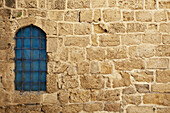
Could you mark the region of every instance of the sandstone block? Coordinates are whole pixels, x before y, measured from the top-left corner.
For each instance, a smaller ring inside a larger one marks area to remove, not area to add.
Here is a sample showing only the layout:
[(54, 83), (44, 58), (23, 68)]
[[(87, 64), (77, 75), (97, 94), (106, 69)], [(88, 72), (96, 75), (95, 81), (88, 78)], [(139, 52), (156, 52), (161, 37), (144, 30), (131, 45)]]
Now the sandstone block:
[(109, 7), (116, 7), (116, 0), (108, 0)]
[(95, 75), (93, 76), (81, 76), (80, 78), (81, 86), (86, 89), (99, 89), (104, 88), (104, 81), (102, 77), (101, 76), (97, 76)]
[(94, 32), (97, 33), (105, 33), (106, 31), (106, 29), (101, 25), (103, 24), (95, 24), (93, 25), (94, 29)]
[(103, 62), (100, 64), (101, 68), (100, 66), (101, 72), (99, 73), (104, 74), (112, 74), (112, 70), (113, 68), (111, 63), (107, 62)]
[(67, 23), (59, 23), (58, 26), (59, 32), (59, 36), (68, 35), (73, 35), (73, 24)]
[(80, 13), (80, 22), (92, 22), (92, 10), (81, 10)]
[(118, 46), (120, 47), (116, 47), (107, 49), (107, 58), (110, 59), (122, 59), (127, 58), (127, 48), (124, 46)]
[(58, 103), (57, 94), (47, 94), (43, 95), (43, 104), (54, 104)]
[(169, 21), (170, 19), (170, 11), (167, 12), (168, 18)]
[(99, 36), (99, 43), (100, 41), (99, 45), (102, 46), (106, 47), (107, 46), (115, 46), (120, 45), (120, 39), (119, 35), (103, 35)]
[(134, 12), (130, 11), (123, 11), (123, 21), (133, 21), (134, 19)]
[(110, 22), (119, 21), (121, 19), (120, 10), (110, 9), (106, 9), (104, 10), (103, 11), (103, 18), (105, 22)]
[(86, 8), (90, 8), (90, 0), (68, 0), (67, 4), (67, 8), (72, 9), (79, 9)]
[(97, 96), (97, 100), (100, 101), (105, 101), (110, 102), (119, 101), (120, 99), (120, 90), (116, 89), (117, 90), (100, 90)]
[(139, 45), (140, 44), (142, 39), (142, 35), (137, 35), (130, 34), (126, 35), (122, 35), (121, 37), (122, 43), (124, 45)]
[(73, 103), (80, 103), (89, 102), (90, 98), (90, 91), (84, 90), (72, 90), (70, 93), (70, 102)]
[(14, 8), (16, 7), (16, 3), (15, 0), (5, 0), (5, 4), (7, 7)]
[(166, 106), (170, 106), (170, 94), (164, 94), (158, 93), (160, 94), (145, 94), (143, 97), (143, 103), (146, 104), (154, 104)]
[(100, 21), (101, 21), (101, 10), (99, 9), (94, 9), (94, 14), (93, 12), (94, 17), (93, 15), (93, 21), (97, 22)]
[(157, 113), (170, 113), (170, 108), (157, 108)]
[(1, 0), (0, 3), (0, 7), (4, 6), (3, 5), (3, 1)]
[(123, 104), (125, 106), (129, 104), (139, 105), (141, 102), (141, 96), (140, 96), (126, 95), (124, 96), (122, 96)]
[(147, 11), (140, 11), (136, 12), (136, 19), (137, 21), (146, 22), (151, 22), (152, 21), (152, 17), (151, 12)]
[(156, 80), (158, 83), (165, 83), (170, 82), (170, 70), (165, 70), (163, 71), (157, 71)]
[(169, 59), (165, 58), (151, 58), (153, 59), (148, 59), (146, 62), (147, 68), (150, 69), (160, 69), (158, 68), (162, 69), (165, 69), (169, 67)]
[(58, 95), (59, 102), (63, 104), (70, 102), (69, 101), (69, 92), (67, 91), (61, 91)]
[(73, 89), (78, 87), (79, 85), (78, 81), (78, 77), (76, 76), (63, 76), (62, 79), (62, 88), (65, 89)]
[(139, 9), (143, 9), (143, 0), (118, 0), (118, 7), (122, 9), (137, 9), (135, 10)]
[(114, 112), (119, 112), (120, 110), (120, 103), (106, 103), (105, 106), (105, 111)]
[(127, 32), (144, 32), (146, 29), (146, 24), (138, 23), (127, 23)]
[(135, 72), (131, 74), (136, 81), (139, 82), (149, 82), (147, 83), (153, 82), (153, 72), (149, 71), (143, 71), (139, 72)]
[(155, 46), (154, 46), (150, 44), (144, 45), (145, 44), (137, 46), (137, 55), (140, 57), (144, 57), (148, 58), (149, 57), (153, 57), (154, 55), (155, 50)]
[(92, 46), (97, 46), (98, 44), (98, 39), (97, 41), (98, 37), (97, 34), (92, 34), (91, 36)]
[(84, 104), (84, 111), (89, 112), (102, 111), (103, 111), (104, 107), (103, 103), (98, 102), (94, 102), (96, 103)]
[(42, 107), (42, 111), (46, 112), (47, 113), (55, 113), (63, 111), (62, 110), (61, 106), (57, 105), (43, 105)]
[(47, 52), (57, 52), (57, 46), (55, 46), (59, 43), (58, 42), (57, 38), (48, 38), (47, 41)]
[[(70, 60), (73, 62), (79, 62), (85, 60), (85, 53), (84, 49), (80, 48), (71, 48), (69, 52), (70, 52)], [(68, 42), (69, 42), (69, 41), (68, 40)]]
[(40, 17), (45, 18), (47, 15), (47, 11), (43, 10), (35, 10), (29, 9), (31, 10), (27, 10), (28, 17)]
[(50, 9), (64, 10), (65, 9), (66, 1), (67, 0), (47, 0), (47, 8)]
[(145, 8), (148, 9), (156, 9), (156, 0), (145, 0)]
[(139, 69), (143, 69), (144, 68), (144, 64), (143, 60), (139, 59), (129, 59), (129, 60), (115, 61), (115, 68), (118, 70), (128, 70)]
[(87, 51), (87, 59), (92, 60), (100, 60), (101, 61), (105, 59), (105, 50), (102, 48), (88, 48), (86, 49)]
[(156, 56), (170, 56), (170, 45), (160, 45), (156, 47)]
[(170, 29), (170, 23), (161, 23), (160, 26), (160, 32), (165, 32), (169, 33)]
[(160, 44), (161, 42), (161, 35), (159, 34), (144, 34), (142, 38), (142, 42), (144, 43), (153, 44)]
[(37, 0), (18, 0), (18, 4), (17, 2), (19, 8), (37, 8)]
[(65, 37), (65, 43), (64, 41), (65, 46), (72, 46), (85, 47), (89, 45), (90, 41), (89, 37), (87, 36), (74, 36), (72, 37)]
[(91, 61), (90, 66), (90, 72), (93, 74), (99, 73), (99, 63), (95, 61)]
[(125, 31), (125, 25), (122, 23), (111, 23), (109, 26), (109, 33), (124, 33)]
[(89, 63), (85, 61), (81, 61), (83, 62), (79, 62), (77, 68), (77, 73), (80, 74), (85, 74), (89, 73)]
[(38, 7), (41, 8), (45, 8), (46, 2), (45, 4), (45, 0), (39, 0), (38, 4), (39, 2)]
[(151, 86), (153, 92), (159, 92), (166, 93), (170, 92), (170, 84), (155, 84)]
[(162, 9), (170, 9), (170, 1), (160, 1), (159, 4), (159, 8)]
[(78, 113), (82, 111), (83, 109), (83, 105), (81, 104), (66, 104), (68, 105), (64, 105), (63, 108), (62, 112), (65, 113)]
[(93, 8), (95, 8), (106, 7), (107, 3), (106, 4), (106, 0), (93, 0), (91, 1), (92, 7)]
[(79, 20), (79, 12), (77, 11), (66, 11), (64, 14), (64, 21), (74, 22), (78, 22)]
[(162, 40), (163, 44), (170, 44), (170, 35), (162, 35)]
[(158, 25), (156, 24), (148, 24), (147, 32), (152, 32), (150, 33), (154, 32), (157, 32), (158, 30)]
[(58, 90), (57, 82), (58, 78), (58, 75), (56, 74), (54, 75), (47, 75), (47, 92), (51, 93), (59, 91)]
[(54, 20), (55, 21), (63, 21), (64, 13), (63, 11), (50, 11), (49, 14), (50, 19)]
[(121, 77), (120, 78), (116, 78), (113, 80), (113, 84), (112, 82), (114, 89), (116, 87), (120, 87), (129, 86), (131, 84), (130, 79), (130, 75), (128, 73), (124, 72), (121, 72), (119, 73)]
[(167, 21), (167, 19), (166, 12), (164, 11), (156, 11), (154, 14), (154, 21), (156, 22)]
[(75, 24), (74, 29), (74, 34), (77, 35), (87, 35), (91, 33), (92, 29), (92, 28), (91, 24), (87, 23), (78, 23), (80, 24)]
[(127, 113), (144, 113), (142, 112), (150, 113), (154, 113), (153, 107), (139, 106), (129, 106), (127, 109)]
[(131, 87), (125, 87), (127, 88), (123, 89), (122, 93), (125, 94), (135, 94), (136, 92), (135, 88), (130, 86)]
[(135, 85), (137, 92), (142, 93), (148, 93), (149, 91), (149, 85), (147, 84), (135, 84)]

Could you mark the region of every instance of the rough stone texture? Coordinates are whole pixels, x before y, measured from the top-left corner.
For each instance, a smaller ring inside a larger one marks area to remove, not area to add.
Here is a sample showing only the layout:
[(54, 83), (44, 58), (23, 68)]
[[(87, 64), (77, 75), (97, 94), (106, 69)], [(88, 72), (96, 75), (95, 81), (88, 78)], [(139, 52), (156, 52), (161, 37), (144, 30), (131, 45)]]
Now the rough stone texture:
[(127, 58), (127, 48), (124, 46), (118, 46), (120, 47), (116, 47), (109, 49), (111, 48), (107, 49), (107, 58), (110, 59), (122, 59)]
[(84, 104), (83, 108), (84, 106), (84, 111), (89, 112), (102, 111), (103, 111), (104, 107), (103, 103), (97, 102), (96, 103)]
[(89, 68), (89, 63), (85, 61), (80, 62), (78, 63), (78, 67), (76, 68), (78, 68), (77, 73), (80, 74), (88, 74), (90, 69)]
[(146, 34), (142, 36), (142, 41), (143, 43), (154, 44), (160, 44), (161, 42), (161, 35), (159, 34)]
[(170, 56), (170, 45), (159, 45), (156, 49), (156, 56)]
[(157, 113), (170, 113), (170, 108), (158, 108), (157, 111)]
[(124, 33), (125, 31), (125, 25), (122, 23), (111, 23), (109, 27), (109, 33)]
[(87, 48), (87, 59), (92, 60), (104, 60), (105, 58), (105, 53), (104, 49), (100, 48)]
[(170, 81), (170, 70), (165, 70), (163, 71), (157, 71), (156, 81), (159, 83), (166, 83)]
[(37, 8), (37, 1), (35, 0), (18, 0), (18, 7), (21, 8)]
[(147, 11), (138, 11), (140, 12), (136, 12), (136, 20), (139, 21), (144, 22), (148, 22), (152, 21), (152, 17), (151, 12)]
[(161, 59), (157, 58), (152, 58), (154, 59), (148, 59), (146, 62), (147, 68), (150, 69), (160, 69), (158, 68), (162, 69), (165, 69), (169, 67), (169, 59), (165, 58), (159, 58)]
[(15, 0), (5, 0), (5, 5), (8, 7), (15, 8), (16, 6), (15, 7), (16, 3)]
[(72, 90), (70, 93), (70, 102), (75, 103), (80, 103), (89, 102), (90, 96), (90, 91), (86, 90)]
[(59, 23), (58, 26), (59, 30), (59, 34), (60, 36), (67, 35), (73, 35), (73, 24), (67, 23)]
[(170, 44), (170, 35), (162, 35), (162, 40), (163, 44)]
[(77, 35), (85, 35), (90, 34), (92, 29), (90, 24), (86, 23), (82, 23), (78, 24), (75, 24), (74, 29), (74, 34)]
[(130, 34), (132, 35), (123, 35), (121, 36), (121, 40), (123, 45), (139, 45), (140, 44), (142, 39), (142, 35), (134, 35)]
[(137, 9), (135, 10), (139, 9), (143, 9), (143, 0), (118, 0), (118, 4), (119, 8), (124, 9), (134, 9), (132, 10)]
[(146, 24), (136, 23), (127, 23), (127, 32), (144, 32), (146, 28)]
[(65, 8), (66, 0), (47, 0), (47, 8), (50, 9), (64, 10)]
[(160, 26), (160, 31), (163, 32), (167, 32), (168, 33), (170, 29), (170, 23), (161, 23)]
[(50, 10), (49, 15), (52, 20), (58, 21), (62, 21), (63, 20), (64, 12), (62, 11), (51, 11)]
[(170, 9), (170, 2), (168, 1), (160, 1), (159, 4), (159, 8), (162, 9)]
[(79, 12), (77, 11), (66, 11), (64, 14), (64, 19), (65, 21), (74, 22), (78, 22), (79, 20)]
[(149, 82), (147, 83), (153, 82), (153, 72), (151, 71), (142, 71), (140, 72), (135, 72), (131, 74), (137, 82)]
[(80, 15), (80, 21), (83, 22), (92, 22), (92, 10), (81, 10)]
[(105, 110), (111, 112), (119, 112), (120, 110), (120, 104), (118, 103), (107, 103), (105, 106)]
[(149, 91), (149, 85), (145, 84), (135, 84), (135, 85), (137, 92), (142, 93), (148, 93)]
[(73, 89), (78, 87), (79, 85), (77, 78), (78, 77), (72, 76), (64, 76), (62, 79), (63, 84), (62, 82), (62, 88), (65, 89)]
[(140, 96), (126, 95), (124, 96), (122, 96), (123, 104), (124, 105), (132, 104), (137, 105), (139, 105), (141, 102), (141, 97)]
[(153, 107), (139, 106), (129, 106), (127, 109), (127, 113), (144, 113), (142, 112), (150, 113), (154, 113)]
[(165, 11), (161, 11), (159, 12), (155, 12), (154, 15), (154, 21), (157, 22), (166, 21), (167, 19), (166, 12)]
[(156, 9), (156, 0), (145, 0), (145, 8), (148, 9)]
[(67, 4), (67, 8), (72, 9), (79, 9), (86, 8), (90, 8), (90, 0), (68, 0)]
[(170, 84), (155, 84), (151, 86), (153, 92), (170, 92)]
[(123, 14), (123, 21), (133, 21), (134, 19), (134, 12), (130, 11), (124, 11)]
[[(119, 10), (105, 9), (107, 10), (103, 10), (103, 17), (105, 22), (110, 22), (119, 21), (121, 18), (120, 11)], [(97, 0), (95, 0), (95, 1), (96, 1)]]
[(106, 0), (92, 0), (91, 4), (92, 2), (92, 8), (107, 7), (106, 6)]

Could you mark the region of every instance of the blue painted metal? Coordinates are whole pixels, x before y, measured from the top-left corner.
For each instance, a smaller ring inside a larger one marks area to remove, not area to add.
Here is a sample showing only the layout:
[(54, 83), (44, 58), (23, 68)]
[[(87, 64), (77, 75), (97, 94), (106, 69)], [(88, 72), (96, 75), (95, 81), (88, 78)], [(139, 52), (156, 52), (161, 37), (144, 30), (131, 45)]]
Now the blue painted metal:
[(45, 91), (46, 89), (46, 82), (47, 64), (46, 45), (46, 34), (39, 28), (35, 26), (31, 25), (30, 26), (22, 28), (17, 32), (15, 38), (16, 42), (15, 53), (15, 76), (16, 74), (15, 81), (15, 86), (16, 90), (25, 91)]

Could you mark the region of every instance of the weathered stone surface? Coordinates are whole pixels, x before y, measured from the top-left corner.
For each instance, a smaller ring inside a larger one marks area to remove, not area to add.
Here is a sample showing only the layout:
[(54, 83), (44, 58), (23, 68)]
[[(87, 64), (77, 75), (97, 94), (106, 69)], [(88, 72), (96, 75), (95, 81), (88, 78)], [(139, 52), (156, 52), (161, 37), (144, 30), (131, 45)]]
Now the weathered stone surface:
[(128, 70), (139, 69), (143, 69), (144, 68), (144, 64), (143, 60), (139, 59), (129, 59), (129, 60), (115, 61), (115, 68), (118, 70)]
[(170, 70), (159, 71), (158, 69), (156, 77), (156, 82), (161, 83), (165, 83), (170, 82)]
[(69, 35), (73, 35), (73, 24), (67, 23), (59, 23), (58, 26), (59, 32), (59, 36)]
[(69, 101), (69, 92), (67, 91), (61, 91), (58, 95), (59, 102), (63, 104), (70, 102)]
[(104, 62), (100, 63), (101, 68), (100, 66), (100, 70), (101, 69), (100, 73), (103, 74), (112, 74), (112, 71), (113, 67), (111, 63), (109, 62)]
[(5, 5), (8, 7), (15, 8), (16, 7), (16, 3), (15, 0), (5, 0)]
[(106, 7), (106, 3), (107, 5), (106, 0), (93, 0), (91, 1), (92, 7), (93, 8), (95, 8)]
[(116, 0), (108, 0), (109, 7), (116, 7)]
[(152, 21), (152, 17), (151, 12), (147, 11), (140, 11), (136, 12), (136, 19), (137, 21), (146, 22), (151, 22)]
[(57, 82), (58, 78), (58, 75), (56, 74), (52, 75), (47, 75), (47, 92), (51, 93), (59, 91), (58, 90)]
[(58, 102), (57, 94), (56, 93), (52, 94), (47, 94), (43, 95), (43, 104), (46, 105), (59, 103)]
[(131, 84), (130, 81), (130, 75), (128, 73), (124, 72), (121, 72), (119, 73), (121, 77), (119, 78), (114, 79), (112, 84), (113, 84), (114, 89), (116, 87), (120, 87), (129, 86)]
[(57, 62), (50, 62), (47, 66), (47, 71), (49, 74), (53, 73), (51, 74), (56, 74), (63, 73), (67, 70), (68, 66), (66, 63), (62, 63), (59, 61)]
[(156, 0), (145, 0), (145, 8), (148, 9), (156, 9)]
[(78, 22), (79, 20), (79, 12), (77, 11), (66, 11), (64, 14), (64, 19), (65, 21), (74, 22)]
[(92, 10), (81, 10), (80, 13), (80, 22), (92, 22)]
[(125, 106), (129, 104), (139, 105), (141, 102), (141, 96), (140, 96), (126, 95), (124, 96), (122, 96), (123, 104)]
[(114, 112), (119, 112), (120, 110), (120, 103), (106, 103), (105, 106), (105, 111)]
[(65, 43), (64, 41), (65, 46), (73, 46), (84, 47), (88, 46), (90, 42), (90, 38), (87, 36), (73, 36), (71, 37), (70, 35), (69, 37), (65, 37)]
[(157, 32), (158, 30), (158, 25), (156, 24), (149, 24), (147, 30), (146, 31), (150, 33)]
[(120, 97), (120, 90), (116, 89), (117, 90), (100, 90), (97, 96), (97, 100), (100, 101), (105, 101), (110, 102), (119, 101), (120, 99), (119, 95)]
[(170, 44), (170, 35), (162, 35), (162, 40), (163, 44)]
[[(0, 96), (1, 94), (0, 102), (0, 106), (6, 106), (4, 105), (8, 104), (12, 102), (12, 96), (14, 96), (2, 89), (0, 89)], [(19, 102), (19, 101), (20, 100), (16, 101)]]
[(3, 5), (3, 0), (0, 0), (0, 7), (4, 6)]
[(142, 71), (140, 72), (135, 72), (131, 74), (137, 82), (149, 82), (147, 83), (153, 82), (153, 72), (149, 71)]
[(78, 77), (76, 76), (63, 76), (62, 79), (62, 89), (73, 89), (78, 87), (79, 85), (78, 81)]
[(99, 69), (99, 63), (95, 61), (92, 61), (90, 64), (90, 73), (95, 74), (100, 72)]
[(160, 45), (156, 47), (156, 56), (168, 56), (166, 57), (170, 56), (170, 45)]
[[(121, 18), (120, 11), (118, 10), (109, 9), (105, 9), (104, 11), (103, 9), (103, 18), (105, 22), (110, 22), (119, 21)], [(96, 1), (97, 0), (95, 0), (95, 1)]]
[[(70, 60), (73, 62), (79, 62), (85, 60), (85, 53), (84, 49), (80, 48), (71, 48), (69, 52), (70, 52)], [(82, 43), (84, 42), (83, 40)], [(76, 37), (76, 39), (77, 39), (77, 38)], [(78, 39), (79, 39), (79, 38), (78, 37)], [(69, 42), (69, 41), (68, 40), (68, 42)], [(77, 43), (76, 42), (76, 44), (77, 44)]]
[(47, 8), (50, 9), (64, 10), (65, 9), (66, 1), (67, 0), (47, 0)]
[(72, 9), (79, 9), (86, 8), (90, 8), (90, 0), (68, 0), (67, 4), (67, 8)]
[(85, 61), (81, 61), (83, 62), (79, 62), (77, 68), (77, 73), (80, 74), (88, 74), (90, 69), (89, 68), (89, 63)]
[(143, 9), (143, 0), (118, 0), (118, 4), (119, 8), (124, 9), (137, 9), (135, 10), (139, 9)]
[(103, 103), (97, 102), (93, 103), (90, 103), (84, 104), (83, 109), (84, 107), (84, 111), (89, 112), (102, 111), (103, 111), (104, 107)]
[(170, 1), (160, 1), (159, 4), (159, 8), (162, 9), (170, 9)]
[(45, 8), (46, 6), (45, 0), (39, 0), (38, 3), (39, 3), (38, 6), (40, 8)]
[(128, 87), (124, 89), (123, 89), (122, 93), (125, 94), (135, 94), (136, 92), (135, 88), (130, 86), (131, 87)]
[(144, 32), (146, 29), (146, 24), (140, 23), (127, 23), (127, 32)]
[(65, 113), (78, 113), (82, 111), (83, 109), (83, 105), (81, 104), (66, 104), (68, 105), (64, 105), (63, 108), (62, 112)]
[(129, 106), (127, 109), (127, 113), (144, 113), (142, 112), (150, 113), (154, 113), (153, 107), (148, 106), (150, 107), (144, 106)]
[(50, 11), (49, 14), (50, 19), (54, 20), (55, 21), (62, 21), (64, 16), (64, 12), (62, 11)]
[(132, 11), (123, 11), (123, 21), (133, 21), (134, 19), (134, 12)]
[(118, 35), (103, 35), (99, 36), (99, 43), (100, 41), (99, 45), (102, 46), (106, 47), (107, 46), (115, 46), (120, 45), (120, 36)]
[(98, 37), (97, 34), (92, 34), (91, 36), (92, 46), (97, 46), (98, 44), (98, 39), (97, 41)]
[(17, 3), (19, 8), (37, 8), (37, 0), (18, 0), (18, 2)]
[(48, 38), (47, 41), (47, 52), (57, 52), (57, 48), (58, 49), (56, 45), (58, 44), (58, 42), (57, 38)]
[(160, 44), (161, 42), (161, 35), (159, 34), (144, 34), (142, 37), (142, 41), (143, 43), (156, 44)]
[(102, 48), (88, 48), (86, 49), (87, 51), (87, 59), (92, 60), (100, 60), (101, 61), (105, 59), (105, 50)]
[(70, 102), (75, 103), (80, 103), (89, 102), (90, 98), (90, 91), (86, 90), (72, 90), (70, 93)]
[(143, 103), (146, 104), (154, 104), (166, 106), (170, 106), (170, 94), (145, 94), (143, 97)]
[(75, 24), (74, 29), (74, 34), (77, 35), (87, 35), (91, 33), (92, 29), (92, 28), (91, 24), (87, 23), (78, 23), (80, 24)]
[(155, 84), (150, 87), (153, 89), (150, 89), (154, 92), (166, 92), (164, 93), (169, 92), (170, 92), (170, 84)]
[(99, 9), (95, 9), (94, 12), (93, 16), (94, 14), (93, 18), (93, 22), (94, 21), (96, 22), (101, 21), (101, 10)]
[(103, 24), (95, 24), (93, 25), (94, 29), (94, 32), (97, 33), (105, 33), (106, 31), (106, 29), (101, 25)]
[(170, 108), (157, 108), (157, 113), (170, 113)]
[(35, 10), (29, 9), (31, 10), (27, 10), (27, 13), (29, 17), (40, 17), (45, 18), (47, 15), (48, 17), (47, 12), (48, 11), (42, 10)]
[(81, 86), (86, 89), (99, 89), (104, 88), (104, 79), (100, 76), (95, 76), (97, 75), (91, 76), (87, 75), (85, 76), (81, 76), (80, 79)]
[(121, 23), (111, 23), (109, 26), (109, 33), (124, 33), (125, 31), (125, 24)]
[(42, 107), (42, 111), (43, 111), (47, 113), (54, 113), (61, 112), (62, 111), (62, 107), (58, 105), (43, 105)]
[(160, 30), (159, 28), (160, 32), (165, 32), (169, 33), (170, 29), (170, 23), (161, 23), (160, 26)]
[(147, 84), (135, 84), (135, 85), (137, 92), (142, 93), (148, 93), (149, 91), (149, 85)]
[(147, 68), (150, 69), (160, 69), (158, 68), (162, 69), (165, 69), (169, 67), (169, 59), (165, 58), (151, 58), (153, 59), (148, 59), (146, 62)]
[(124, 46), (118, 46), (120, 47), (116, 47), (107, 49), (107, 58), (112, 60), (113, 59), (122, 59), (127, 58), (127, 48)]
[(158, 11), (154, 13), (154, 21), (156, 22), (167, 21), (167, 19), (166, 12), (164, 11)]
[(140, 35), (127, 34), (129, 35), (121, 35), (121, 40), (123, 45), (139, 45), (140, 44), (142, 39), (142, 35), (138, 34)]

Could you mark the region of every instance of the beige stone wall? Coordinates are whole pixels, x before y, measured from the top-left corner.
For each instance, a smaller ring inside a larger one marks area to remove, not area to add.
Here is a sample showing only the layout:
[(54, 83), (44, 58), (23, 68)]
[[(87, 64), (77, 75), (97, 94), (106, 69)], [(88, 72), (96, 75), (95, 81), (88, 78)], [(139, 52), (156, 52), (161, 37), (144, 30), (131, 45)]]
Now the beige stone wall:
[[(170, 0), (0, 0), (0, 113), (24, 113), (28, 112), (35, 113), (94, 113), (170, 113)], [(15, 45), (14, 37), (17, 30), (31, 24), (40, 27), (47, 35), (47, 52), (49, 60), (48, 64), (47, 85), (47, 91), (39, 93), (37, 92), (27, 92), (21, 93), (15, 90), (14, 85), (15, 73), (13, 72), (15, 65), (13, 59), (15, 55), (14, 49)]]

